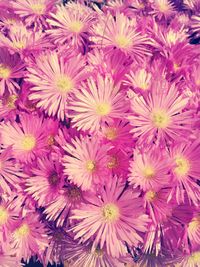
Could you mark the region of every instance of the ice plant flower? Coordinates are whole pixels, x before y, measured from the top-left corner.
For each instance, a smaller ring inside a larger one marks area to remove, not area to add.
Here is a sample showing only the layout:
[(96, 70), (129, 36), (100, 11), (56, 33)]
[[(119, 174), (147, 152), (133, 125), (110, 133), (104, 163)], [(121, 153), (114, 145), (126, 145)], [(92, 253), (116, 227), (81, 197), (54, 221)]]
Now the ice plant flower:
[(36, 107), (40, 108), (46, 112), (50, 116), (57, 116), (59, 119), (64, 120), (69, 100), (69, 96), (73, 91), (78, 86), (80, 82), (86, 78), (86, 72), (84, 69), (85, 65), (84, 58), (83, 60), (79, 54), (76, 58), (72, 58), (68, 60), (64, 57), (60, 56), (55, 52), (52, 53), (41, 55), (31, 67), (29, 67), (29, 74), (27, 80), (33, 84), (29, 98), (31, 100), (37, 101)]
[(47, 31), (50, 36), (55, 42), (56, 44), (60, 43), (64, 44), (64, 43), (68, 42), (75, 46), (81, 46), (85, 41), (88, 37), (87, 37), (93, 22), (95, 18), (93, 12), (88, 8), (80, 4), (76, 3), (70, 3), (65, 6), (58, 4), (56, 13), (51, 13), (51, 17), (46, 21), (53, 27)]
[(151, 40), (134, 29), (136, 28), (134, 21), (130, 19), (123, 14), (117, 13), (115, 18), (109, 14), (106, 16), (101, 18), (100, 22), (94, 26), (94, 33), (91, 39), (97, 47), (102, 48), (102, 47), (107, 49), (110, 51), (115, 48), (123, 52), (123, 53), (132, 55), (136, 60), (141, 59), (145, 56), (150, 56), (151, 52), (148, 46), (152, 44)]
[[(188, 98), (181, 95), (172, 83), (172, 85), (166, 85), (165, 83), (166, 88), (158, 88), (145, 97), (134, 94), (130, 100), (131, 104), (132, 114), (128, 117), (133, 128), (131, 132), (133, 132), (135, 137), (139, 138), (139, 141), (144, 140), (147, 142), (152, 142), (156, 140), (162, 142), (170, 140), (176, 140), (177, 137), (181, 138), (185, 138), (185, 134), (190, 132), (190, 127), (192, 118), (190, 111), (184, 111), (188, 102)], [(160, 85), (160, 84), (156, 84), (153, 86)]]
[(55, 7), (57, 0), (27, 0), (29, 1), (23, 0), (15, 0), (17, 1), (12, 1), (12, 6), (14, 10), (15, 13), (19, 15), (23, 20), (24, 18), (26, 23), (29, 27), (30, 26), (34, 25), (38, 27), (44, 26), (48, 27), (48, 24), (46, 23), (46, 19), (48, 15)]
[(105, 77), (105, 78), (98, 74), (96, 81), (92, 78), (88, 79), (86, 84), (81, 87), (80, 91), (77, 91), (73, 99), (69, 105), (69, 109), (71, 110), (70, 115), (74, 124), (78, 129), (87, 130), (91, 132), (98, 131), (105, 122), (111, 122), (117, 118), (123, 118), (128, 110), (129, 106), (124, 106), (122, 101), (124, 97), (124, 93), (120, 90), (119, 86), (115, 86), (113, 80), (109, 77)]
[(43, 155), (46, 150), (46, 145), (44, 141), (45, 137), (43, 119), (32, 115), (24, 114), (20, 116), (20, 124), (13, 122), (12, 124), (9, 122), (0, 124), (1, 134), (1, 139), (5, 147), (12, 146), (13, 154), (18, 161), (22, 162), (29, 162), (35, 159), (36, 155)]
[(139, 235), (146, 230), (148, 218), (143, 212), (141, 199), (139, 196), (138, 192), (126, 191), (122, 194), (123, 186), (115, 176), (112, 181), (108, 181), (103, 190), (101, 197), (94, 195), (88, 199), (88, 203), (83, 203), (80, 208), (74, 210), (71, 219), (78, 220), (74, 227), (72, 229), (75, 234), (75, 239), (81, 238), (82, 241), (93, 240), (92, 250), (94, 251), (98, 245), (100, 249), (105, 248), (108, 254), (114, 257), (118, 257), (126, 254), (126, 248), (125, 243), (129, 245), (136, 245), (140, 242), (142, 242), (142, 237)]
[(200, 165), (199, 159), (200, 147), (198, 141), (191, 143), (182, 142), (184, 143), (178, 143), (170, 149), (170, 156), (174, 164), (172, 165), (174, 166), (172, 170), (174, 176), (173, 183), (174, 187), (172, 189), (172, 195), (175, 191), (178, 203), (184, 202), (184, 191), (188, 197), (194, 204), (198, 205), (200, 198), (199, 186), (197, 183), (200, 173), (199, 163)]
[(15, 91), (20, 89), (20, 87), (18, 84), (16, 79), (23, 78), (25, 73), (24, 71), (25, 65), (17, 54), (11, 55), (10, 54), (7, 49), (1, 48), (0, 51), (0, 95), (2, 96), (5, 92), (14, 93)]
[(150, 151), (140, 151), (136, 148), (135, 151), (133, 159), (130, 164), (130, 166), (129, 183), (133, 185), (135, 187), (140, 186), (141, 189), (145, 191), (148, 190), (154, 190), (157, 188), (168, 186), (170, 181), (170, 174), (169, 170), (171, 166), (169, 159), (167, 159), (167, 157), (166, 152), (155, 149), (152, 148)]
[[(39, 206), (44, 206), (51, 202), (55, 198), (59, 197), (59, 192), (62, 187), (64, 184), (64, 178), (62, 172), (62, 166), (60, 163), (56, 162), (50, 157), (46, 158), (38, 159), (37, 164), (37, 168), (35, 167), (34, 166), (31, 170), (32, 176), (28, 177), (25, 182), (27, 187), (25, 191), (32, 195), (35, 200), (37, 201)], [(40, 181), (39, 183), (37, 182)]]
[(64, 174), (66, 174), (69, 180), (78, 186), (79, 186), (84, 190), (92, 189), (95, 184), (97, 185), (103, 183), (105, 178), (108, 171), (106, 167), (107, 160), (106, 158), (107, 152), (111, 146), (107, 145), (103, 145), (103, 147), (97, 137), (90, 138), (86, 136), (87, 137), (76, 138), (71, 140), (71, 144), (69, 143), (64, 146), (64, 148), (67, 153), (63, 158)]

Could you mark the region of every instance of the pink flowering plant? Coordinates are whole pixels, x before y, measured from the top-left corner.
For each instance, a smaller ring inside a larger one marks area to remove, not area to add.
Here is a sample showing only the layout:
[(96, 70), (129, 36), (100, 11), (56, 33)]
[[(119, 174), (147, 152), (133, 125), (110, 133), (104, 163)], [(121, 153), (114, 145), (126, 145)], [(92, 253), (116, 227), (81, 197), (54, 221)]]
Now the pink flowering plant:
[(0, 267), (24, 266), (30, 262), (40, 262), (44, 267), (60, 265), (71, 267), (200, 267), (200, 0), (90, 0), (65, 1), (57, 0), (0, 0)]

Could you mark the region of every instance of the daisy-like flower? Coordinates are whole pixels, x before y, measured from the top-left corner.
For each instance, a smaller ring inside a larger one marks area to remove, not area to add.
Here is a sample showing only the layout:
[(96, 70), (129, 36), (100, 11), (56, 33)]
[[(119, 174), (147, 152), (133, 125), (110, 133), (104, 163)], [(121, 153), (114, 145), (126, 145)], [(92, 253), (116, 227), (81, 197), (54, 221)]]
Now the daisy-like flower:
[(22, 171), (22, 169), (18, 163), (17, 165), (13, 159), (13, 155), (11, 147), (9, 147), (5, 149), (0, 151), (0, 185), (1, 191), (5, 192), (6, 193), (11, 194), (12, 190), (18, 188), (20, 181), (20, 179), (18, 179), (25, 176), (25, 175)]
[(114, 122), (108, 123), (106, 123), (102, 126), (101, 131), (99, 135), (103, 137), (105, 143), (106, 142), (107, 142), (111, 144), (116, 148), (118, 148), (123, 151), (129, 151), (132, 146), (134, 145), (134, 141), (131, 133), (130, 132), (131, 128), (132, 128), (129, 123), (129, 122), (124, 119), (116, 119), (112, 121)]
[(55, 52), (51, 52), (53, 53), (41, 55), (32, 66), (28, 68), (28, 72), (29, 71), (27, 80), (33, 84), (29, 98), (31, 100), (37, 101), (36, 106), (42, 109), (50, 116), (54, 116), (56, 115), (59, 119), (64, 120), (67, 107), (69, 99), (69, 96), (82, 80), (84, 80), (87, 76), (86, 70), (85, 63), (84, 59), (79, 54), (75, 59), (75, 57), (68, 60), (64, 57), (60, 56)]
[(135, 149), (134, 154), (134, 159), (131, 161), (130, 166), (129, 183), (133, 185), (134, 185), (134, 187), (140, 186), (141, 189), (145, 191), (148, 190), (154, 190), (158, 188), (164, 187), (168, 185), (170, 180), (169, 172), (171, 165), (169, 161), (166, 156), (168, 156), (166, 154), (161, 151), (153, 148), (147, 151), (140, 151), (137, 149)]
[(107, 165), (106, 163), (107, 168), (113, 175), (122, 176), (126, 178), (127, 178), (126, 176), (128, 172), (129, 163), (130, 157), (130, 155), (125, 152), (120, 150), (121, 149), (112, 148), (114, 149), (109, 150), (107, 156)]
[(173, 4), (171, 0), (150, 0), (153, 11), (151, 13), (159, 19), (166, 18), (164, 19), (168, 18), (174, 14), (175, 14), (175, 9)]
[(8, 35), (6, 35), (0, 34), (0, 47), (4, 47), (8, 48), (12, 53), (18, 52), (21, 56), (21, 57), (30, 56), (31, 54), (32, 53), (37, 54), (44, 50), (45, 48), (49, 48), (52, 47), (52, 46), (47, 37), (42, 31), (37, 31), (37, 32), (30, 30), (27, 29), (23, 24), (19, 24), (19, 25), (11, 27), (10, 31), (9, 31)]
[(163, 188), (159, 190), (156, 190), (154, 189), (146, 191), (144, 197), (144, 203), (145, 207), (153, 222), (156, 226), (158, 223), (162, 223), (166, 221), (167, 221), (168, 217), (170, 217), (172, 213), (172, 209), (174, 204), (174, 201), (171, 201), (171, 203), (168, 202), (169, 190), (170, 189)]
[(43, 224), (40, 221), (38, 214), (31, 213), (26, 215), (27, 216), (22, 219), (17, 221), (13, 228), (13, 230), (10, 239), (10, 243), (12, 248), (15, 253), (16, 256), (22, 259), (24, 259), (24, 261), (28, 261), (32, 255), (37, 255), (43, 251), (44, 251), (48, 244), (46, 231)]
[(16, 81), (16, 79), (23, 78), (24, 74), (24, 69), (25, 65), (21, 60), (19, 56), (20, 55), (14, 54), (15, 55), (10, 55), (7, 49), (1, 47), (0, 52), (0, 94), (1, 96), (7, 91), (12, 94), (14, 93), (16, 89), (20, 89), (19, 85)]
[(150, 89), (151, 88), (152, 78), (153, 78), (151, 73), (146, 70), (145, 68), (140, 68), (142, 69), (137, 68), (137, 69), (135, 72), (131, 70), (128, 74), (124, 75), (126, 76), (126, 80), (123, 83), (126, 85), (130, 86), (135, 89), (139, 89), (141, 91), (145, 91)]
[(129, 108), (128, 102), (127, 100), (127, 105), (124, 105), (124, 93), (120, 90), (119, 86), (115, 86), (113, 80), (109, 77), (103, 77), (98, 75), (96, 80), (93, 78), (88, 79), (86, 84), (82, 85), (80, 91), (77, 91), (74, 97), (69, 106), (70, 111), (71, 109), (70, 116), (74, 124), (73, 127), (77, 126), (78, 130), (88, 130), (91, 132), (98, 131), (105, 122), (109, 123), (115, 119), (119, 118), (120, 119), (124, 117)]
[(9, 197), (5, 197), (5, 195), (2, 196), (0, 203), (0, 244), (6, 243), (9, 237), (13, 227), (15, 223), (18, 218), (20, 211), (20, 210), (15, 207), (14, 207), (11, 205), (12, 201), (15, 196), (11, 195)]
[(198, 141), (194, 141), (193, 143), (180, 143), (170, 148), (170, 156), (174, 164), (172, 171), (174, 176), (173, 182), (173, 186), (171, 194), (172, 195), (175, 193), (178, 203), (184, 202), (185, 194), (186, 193), (188, 197), (194, 204), (198, 205), (200, 199), (200, 195), (199, 186), (197, 182), (200, 176), (200, 161), (199, 157), (200, 151), (200, 145)]
[(1, 141), (5, 147), (12, 146), (13, 156), (18, 160), (22, 162), (29, 162), (35, 159), (36, 156), (43, 155), (46, 151), (45, 137), (46, 137), (43, 121), (43, 118), (34, 116), (32, 115), (24, 114), (20, 116), (20, 124), (15, 122), (9, 122), (0, 124), (1, 136)]
[(64, 225), (66, 225), (69, 214), (71, 214), (71, 209), (80, 205), (84, 198), (84, 193), (77, 186), (69, 184), (61, 190), (60, 189), (60, 194), (53, 200), (48, 204), (46, 205), (44, 213), (47, 215), (46, 218), (51, 221), (55, 222), (57, 227), (61, 227)]
[(19, 15), (22, 19), (25, 19), (25, 22), (27, 26), (32, 26), (33, 24), (38, 27), (40, 26), (41, 27), (42, 26), (46, 28), (48, 25), (46, 22), (46, 17), (47, 19), (49, 13), (52, 12), (55, 6), (58, 1), (56, 0), (14, 0), (16, 1), (12, 1), (12, 6), (15, 13)]
[[(132, 131), (135, 137), (139, 137), (139, 141), (153, 142), (156, 138), (161, 144), (165, 141), (171, 140), (175, 140), (178, 138), (186, 138), (186, 133), (190, 132), (192, 120), (191, 111), (184, 111), (185, 108), (188, 102), (188, 98), (180, 95), (178, 91), (173, 84), (159, 83), (154, 84), (155, 87), (159, 86), (159, 88), (152, 90), (150, 94), (145, 97), (132, 94), (133, 96), (130, 100), (133, 113), (128, 117), (133, 128)], [(164, 84), (164, 88), (162, 87)]]
[(68, 179), (78, 186), (82, 187), (82, 190), (87, 190), (92, 189), (94, 185), (104, 182), (105, 177), (108, 172), (106, 167), (107, 161), (106, 156), (107, 152), (110, 147), (109, 145), (102, 145), (97, 137), (90, 138), (86, 136), (87, 137), (76, 138), (71, 140), (72, 144), (68, 143), (64, 148), (68, 154), (63, 157), (64, 173), (68, 175)]
[(76, 241), (75, 241), (71, 238), (68, 237), (68, 241), (62, 252), (63, 256), (64, 262), (68, 262), (70, 267), (104, 267), (108, 266), (119, 267), (124, 267), (124, 265), (120, 265), (119, 261), (117, 266), (117, 261), (112, 257), (107, 254), (105, 250), (98, 247), (96, 249), (92, 250), (92, 244), (89, 243), (85, 244), (79, 244), (76, 239)]
[(39, 206), (44, 206), (48, 204), (54, 199), (58, 197), (59, 195), (60, 190), (64, 184), (64, 179), (62, 171), (62, 165), (58, 162), (53, 161), (51, 157), (47, 158), (38, 159), (36, 167), (31, 168), (31, 171), (33, 175), (26, 179), (25, 182), (27, 188), (25, 191), (32, 195), (33, 198), (37, 201)]
[(93, 23), (95, 18), (93, 12), (88, 8), (83, 5), (76, 3), (70, 3), (65, 6), (63, 5), (58, 5), (56, 13), (51, 13), (51, 18), (46, 20), (53, 28), (47, 31), (47, 32), (56, 44), (64, 43), (68, 42), (75, 46), (79, 46), (83, 43), (88, 39), (88, 33)]
[(20, 18), (13, 12), (9, 10), (10, 11), (0, 10), (0, 27), (1, 31), (6, 33), (11, 29), (15, 26), (16, 27), (18, 26), (20, 22)]
[(151, 52), (147, 45), (152, 45), (151, 39), (146, 36), (142, 35), (140, 32), (136, 31), (136, 27), (134, 21), (129, 19), (129, 18), (122, 14), (117, 13), (115, 18), (109, 14), (101, 18), (100, 22), (96, 25), (95, 25), (93, 30), (94, 32), (90, 39), (93, 41), (95, 46), (108, 49), (110, 52), (115, 48), (122, 51), (126, 54), (131, 54), (134, 58), (138, 60), (142, 60), (146, 56), (150, 56)]
[(82, 204), (79, 209), (73, 210), (73, 215), (71, 219), (79, 220), (72, 229), (76, 234), (75, 239), (79, 238), (84, 241), (93, 240), (92, 252), (99, 246), (100, 250), (105, 248), (108, 254), (114, 257), (118, 257), (121, 255), (126, 255), (126, 248), (125, 244), (132, 246), (137, 246), (142, 240), (140, 233), (145, 232), (147, 229), (148, 216), (143, 213), (142, 202), (138, 192), (133, 192), (127, 189), (122, 195), (123, 185), (116, 177), (105, 182), (106, 184), (102, 192), (100, 197), (95, 195), (88, 197), (88, 203)]

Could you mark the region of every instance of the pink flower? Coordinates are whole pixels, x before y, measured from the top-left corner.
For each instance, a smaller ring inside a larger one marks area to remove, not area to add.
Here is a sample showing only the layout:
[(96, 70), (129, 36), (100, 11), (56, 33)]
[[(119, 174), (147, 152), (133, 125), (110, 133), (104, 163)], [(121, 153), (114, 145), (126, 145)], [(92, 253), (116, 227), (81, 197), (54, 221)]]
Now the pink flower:
[(177, 202), (180, 203), (185, 201), (185, 194), (188, 196), (189, 200), (193, 202), (196, 205), (198, 205), (200, 198), (199, 186), (197, 182), (200, 176), (200, 161), (199, 157), (200, 151), (200, 145), (198, 141), (194, 141), (193, 143), (188, 143), (184, 142), (182, 143), (178, 143), (170, 149), (170, 156), (174, 164), (172, 171), (174, 176), (173, 181), (173, 187), (170, 195), (176, 195)]
[(91, 132), (98, 131), (105, 122), (109, 123), (113, 121), (113, 119), (119, 118), (123, 118), (128, 110), (129, 106), (123, 104), (124, 94), (120, 90), (119, 86), (115, 86), (113, 80), (108, 77), (103, 78), (102, 76), (98, 75), (96, 81), (92, 78), (88, 79), (86, 84), (81, 87), (80, 91), (77, 91), (73, 99), (70, 103), (69, 108), (71, 110), (70, 115), (74, 124), (78, 129), (87, 130)]
[(114, 257), (118, 257), (126, 254), (126, 248), (124, 244), (137, 246), (139, 242), (143, 242), (139, 233), (147, 230), (148, 217), (143, 213), (141, 200), (138, 193), (127, 190), (122, 194), (123, 189), (123, 185), (118, 182), (116, 177), (111, 181), (107, 180), (105, 187), (99, 197), (94, 194), (89, 197), (87, 203), (81, 205), (79, 209), (73, 210), (73, 215), (71, 219), (79, 220), (72, 229), (76, 234), (74, 239), (81, 238), (82, 241), (93, 240), (92, 251), (94, 251), (98, 245), (100, 249), (105, 248), (108, 254)]
[(145, 97), (141, 96), (137, 96), (136, 94), (132, 93), (130, 101), (131, 101), (132, 114), (128, 117), (132, 126), (133, 126), (132, 132), (134, 133), (134, 136), (139, 138), (139, 142), (143, 141), (148, 142), (152, 142), (156, 140), (162, 145), (169, 140), (176, 140), (177, 137), (183, 139), (187, 138), (185, 134), (190, 132), (192, 122), (192, 118), (191, 111), (184, 111), (189, 99), (180, 94), (173, 84), (165, 84), (167, 83), (155, 83), (154, 86), (159, 86), (159, 88), (155, 89)]
[(44, 155), (46, 151), (45, 137), (43, 118), (34, 116), (32, 115), (24, 114), (20, 116), (20, 124), (13, 122), (2, 123), (0, 126), (1, 132), (1, 140), (5, 147), (12, 146), (13, 152), (13, 156), (21, 162), (29, 162), (35, 159), (36, 156), (40, 155)]
[(1, 48), (0, 51), (0, 95), (2, 95), (7, 91), (12, 94), (18, 89), (19, 90), (20, 88), (18, 84), (16, 79), (23, 78), (24, 74), (24, 69), (25, 65), (17, 54), (11, 55), (9, 53), (7, 49)]
[(25, 23), (29, 26), (35, 25), (36, 26), (41, 28), (41, 26), (47, 27), (48, 25), (46, 22), (46, 17), (47, 19), (49, 13), (53, 10), (56, 4), (57, 0), (14, 0), (16, 1), (12, 1), (12, 5), (14, 12), (20, 16), (21, 18), (25, 19)]
[(170, 179), (170, 174), (169, 176), (171, 165), (171, 164), (167, 156), (166, 152), (163, 151), (159, 149), (152, 148), (149, 150), (145, 150), (141, 151), (137, 149), (135, 149), (134, 153), (134, 157), (130, 164), (130, 166), (129, 183), (133, 185), (135, 187), (140, 186), (141, 189), (145, 191), (148, 190), (153, 190), (164, 187), (169, 185)]
[(57, 44), (69, 42), (72, 46), (79, 46), (87, 40), (88, 33), (93, 23), (95, 18), (94, 14), (91, 9), (88, 8), (83, 5), (76, 3), (70, 2), (66, 6), (62, 5), (58, 5), (56, 13), (51, 13), (51, 18), (46, 20), (53, 28), (47, 31), (50, 36), (55, 42)]
[(64, 178), (62, 172), (62, 165), (61, 165), (57, 162), (53, 161), (51, 157), (47, 157), (49, 158), (44, 158), (40, 159), (40, 157), (37, 161), (36, 167), (31, 167), (32, 176), (31, 176), (25, 180), (26, 187), (27, 187), (25, 191), (32, 195), (33, 198), (37, 201), (39, 206), (45, 206), (50, 203), (53, 199), (57, 198), (59, 195), (60, 190), (64, 184)]
[(13, 153), (11, 147), (9, 147), (4, 150), (0, 151), (0, 185), (1, 191), (5, 192), (6, 193), (11, 194), (12, 190), (14, 190), (19, 189), (20, 179), (21, 178), (25, 176), (22, 169), (20, 165), (16, 163), (15, 162), (13, 159)]
[(66, 225), (68, 223), (67, 219), (71, 213), (71, 209), (80, 205), (80, 204), (84, 198), (84, 193), (76, 186), (68, 184), (64, 188), (60, 190), (59, 195), (55, 198), (48, 204), (46, 205), (44, 213), (47, 215), (46, 218), (51, 221), (55, 222), (57, 227), (61, 227)]
[(110, 52), (115, 48), (123, 52), (123, 53), (132, 55), (136, 60), (142, 60), (146, 56), (150, 56), (151, 52), (148, 46), (152, 44), (151, 39), (146, 36), (135, 30), (135, 24), (134, 20), (130, 20), (129, 18), (122, 14), (117, 13), (115, 20), (111, 14), (102, 16), (98, 24), (94, 26), (93, 35), (90, 39), (93, 41), (95, 46), (99, 47), (104, 48)]
[(5, 93), (3, 97), (0, 100), (0, 120), (4, 120), (5, 122), (11, 120), (15, 120), (16, 116), (18, 112), (17, 108), (18, 96), (17, 94), (10, 94)]
[(31, 100), (37, 101), (36, 107), (43, 109), (49, 116), (56, 116), (63, 121), (68, 107), (69, 97), (74, 90), (78, 86), (81, 81), (85, 79), (87, 75), (86, 71), (85, 62), (81, 55), (77, 55), (77, 57), (72, 58), (68, 60), (64, 57), (60, 57), (56, 52), (52, 52), (52, 53), (40, 56), (33, 65), (29, 67), (29, 72), (27, 80), (33, 84), (29, 98)]
[(71, 140), (72, 144), (68, 143), (64, 148), (68, 154), (63, 157), (64, 173), (69, 176), (67, 178), (75, 184), (79, 186), (84, 190), (90, 190), (94, 189), (94, 185), (101, 183), (103, 183), (107, 173), (108, 173), (106, 166), (107, 159), (106, 158), (107, 152), (110, 147), (109, 145), (102, 145), (98, 139), (94, 137), (90, 138), (86, 136), (87, 137), (81, 137), (80, 139), (76, 138)]
[(0, 36), (0, 42), (1, 42), (0, 46), (8, 48), (12, 53), (16, 52), (20, 54), (22, 58), (28, 56), (32, 53), (37, 54), (44, 50), (45, 48), (49, 48), (53, 46), (52, 45), (49, 41), (45, 34), (41, 31), (33, 32), (35, 31), (29, 30), (22, 24), (18, 24), (17, 27), (14, 25), (7, 36), (4, 36), (2, 33)]
[(47, 241), (47, 235), (43, 224), (40, 222), (38, 214), (34, 213), (30, 213), (24, 218), (20, 220), (18, 220), (13, 228), (12, 234), (10, 238), (10, 243), (17, 257), (24, 259), (24, 261), (28, 261), (32, 255), (38, 255), (43, 251), (44, 251), (48, 244)]

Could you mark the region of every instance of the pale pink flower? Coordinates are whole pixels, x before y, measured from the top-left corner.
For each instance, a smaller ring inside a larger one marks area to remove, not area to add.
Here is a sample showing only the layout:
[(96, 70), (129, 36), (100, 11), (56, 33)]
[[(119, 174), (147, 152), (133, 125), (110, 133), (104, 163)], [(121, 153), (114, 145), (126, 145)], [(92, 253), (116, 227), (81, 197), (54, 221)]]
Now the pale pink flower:
[(33, 85), (29, 99), (37, 102), (36, 106), (40, 108), (46, 112), (50, 116), (57, 116), (58, 119), (64, 120), (65, 116), (68, 107), (69, 97), (74, 90), (79, 84), (83, 80), (87, 77), (87, 68), (84, 59), (79, 55), (68, 60), (64, 57), (60, 56), (55, 52), (51, 52), (53, 53), (41, 55), (39, 58), (36, 58), (36, 62), (31, 66), (28, 69), (29, 72), (27, 76), (27, 80)]
[(135, 149), (133, 159), (130, 164), (130, 166), (129, 183), (133, 185), (135, 187), (139, 186), (142, 190), (146, 191), (147, 190), (153, 190), (164, 187), (169, 185), (170, 181), (170, 170), (172, 165), (167, 156), (166, 152), (163, 151), (159, 149), (152, 148), (150, 149), (141, 151), (137, 149)]
[(127, 189), (122, 195), (123, 185), (116, 177), (110, 180), (106, 181), (106, 184), (100, 196), (92, 195), (88, 198), (87, 203), (82, 204), (79, 209), (73, 210), (73, 216), (70, 218), (78, 221), (72, 229), (76, 234), (74, 239), (80, 238), (81, 241), (93, 240), (92, 251), (94, 251), (99, 246), (100, 249), (106, 249), (107, 253), (112, 256), (117, 257), (121, 255), (126, 255), (126, 249), (125, 244), (132, 246), (132, 245), (137, 246), (142, 240), (140, 233), (145, 232), (147, 228), (148, 217), (143, 212), (141, 199), (138, 192), (133, 192)]
[[(191, 130), (192, 119), (192, 115), (191, 111), (185, 111), (189, 98), (185, 97), (179, 93), (174, 84), (169, 84), (160, 82), (162, 83), (155, 83), (154, 88), (146, 97), (139, 96), (130, 91), (131, 95), (130, 98), (132, 111), (133, 113), (128, 117), (132, 126), (133, 126), (132, 132), (134, 133), (134, 136), (139, 138), (139, 142), (152, 142), (156, 140), (162, 145), (169, 140), (175, 140), (178, 138), (185, 139), (187, 138), (186, 134), (188, 134)], [(157, 89), (156, 86), (160, 86)]]
[(94, 14), (91, 9), (83, 5), (76, 3), (70, 2), (66, 6), (62, 5), (58, 5), (56, 13), (51, 13), (51, 18), (46, 20), (53, 28), (47, 31), (47, 32), (56, 44), (63, 44), (67, 42), (74, 46), (79, 46), (85, 42), (88, 38), (88, 34), (93, 23), (95, 18)]
[(48, 27), (48, 25), (46, 22), (46, 18), (48, 17), (49, 13), (53, 11), (55, 6), (58, 1), (56, 0), (16, 0), (11, 2), (12, 7), (15, 13), (19, 15), (22, 19), (25, 19), (26, 26), (30, 26), (34, 25), (41, 28), (44, 27)]
[(170, 156), (173, 162), (173, 166), (172, 170), (173, 174), (173, 185), (170, 196), (176, 195), (177, 202), (180, 203), (185, 201), (185, 194), (188, 196), (189, 200), (193, 202), (197, 206), (200, 200), (200, 195), (199, 186), (197, 182), (200, 176), (200, 161), (199, 157), (200, 151), (200, 145), (198, 141), (194, 141), (193, 143), (183, 142), (185, 143), (178, 143), (174, 146), (170, 148)]
[(147, 36), (142, 34), (136, 30), (136, 26), (134, 20), (130, 20), (129, 18), (122, 14), (117, 13), (115, 19), (109, 14), (102, 16), (98, 24), (94, 26), (94, 32), (90, 39), (94, 42), (94, 46), (105, 48), (111, 52), (115, 48), (125, 53), (126, 54), (130, 54), (134, 58), (138, 60), (142, 60), (146, 56), (150, 56), (151, 52), (148, 46), (152, 44), (151, 38), (147, 38)]
[(15, 122), (9, 122), (0, 124), (1, 134), (1, 141), (5, 147), (12, 146), (13, 156), (18, 160), (22, 162), (29, 162), (35, 159), (36, 156), (40, 155), (44, 155), (46, 151), (45, 136), (46, 135), (44, 127), (43, 119), (44, 118), (26, 114), (22, 114), (20, 117), (20, 124)]
[(81, 136), (79, 140), (79, 138), (75, 138), (71, 140), (71, 144), (69, 143), (64, 146), (64, 148), (68, 154), (63, 157), (64, 172), (68, 177), (69, 180), (78, 186), (79, 186), (84, 190), (94, 189), (94, 185), (98, 185), (99, 183), (103, 183), (105, 179), (108, 172), (106, 166), (107, 160), (106, 158), (107, 152), (110, 147), (109, 145), (102, 145), (97, 137), (90, 138)]
[(76, 94), (73, 99), (70, 103), (69, 108), (71, 110), (70, 115), (71, 119), (72, 117), (73, 127), (84, 130), (88, 130), (91, 132), (98, 131), (105, 122), (109, 123), (113, 121), (113, 119), (119, 118), (123, 118), (130, 107), (127, 100), (127, 105), (124, 105), (124, 94), (117, 85), (115, 86), (113, 80), (109, 77), (103, 77), (98, 74), (96, 81), (92, 78), (88, 79), (86, 84), (83, 84), (80, 90), (76, 92)]

